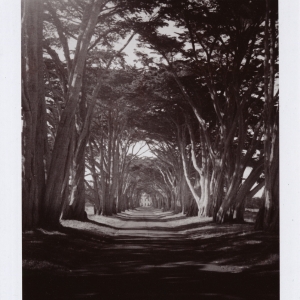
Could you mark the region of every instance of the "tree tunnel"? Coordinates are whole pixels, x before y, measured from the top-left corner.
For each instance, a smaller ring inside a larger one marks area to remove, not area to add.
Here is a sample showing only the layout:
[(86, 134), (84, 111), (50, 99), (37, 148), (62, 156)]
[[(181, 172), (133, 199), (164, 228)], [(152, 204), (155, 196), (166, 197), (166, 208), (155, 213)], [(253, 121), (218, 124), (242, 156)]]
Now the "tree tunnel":
[[(279, 299), (279, 85), (278, 1), (261, 0), (21, 0), (22, 20), (22, 206), (24, 299)], [(287, 256), (295, 250), (289, 247)], [(291, 278), (289, 282), (299, 282)]]
[[(278, 230), (279, 206), (278, 61), (278, 26), (276, 1), (181, 1), (107, 1), (69, 1), (50, 0), (44, 6), (33, 0), (23, 2), (22, 60), (23, 174), (23, 228), (58, 227), (61, 219), (85, 220), (85, 202), (94, 205), (96, 214), (110, 215), (139, 206), (141, 195), (148, 194), (153, 206), (191, 216), (212, 217), (215, 223), (244, 222), (245, 208), (259, 189), (265, 187), (255, 228), (270, 230)], [(142, 144), (146, 145), (150, 158), (134, 151)], [(245, 170), (251, 170), (244, 178)]]

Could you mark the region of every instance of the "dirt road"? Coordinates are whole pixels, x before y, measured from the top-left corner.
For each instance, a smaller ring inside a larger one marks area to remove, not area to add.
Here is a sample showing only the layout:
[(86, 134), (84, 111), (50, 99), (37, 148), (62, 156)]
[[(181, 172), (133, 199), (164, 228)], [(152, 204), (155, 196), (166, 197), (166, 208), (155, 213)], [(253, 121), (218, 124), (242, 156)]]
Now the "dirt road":
[(24, 300), (35, 299), (259, 299), (279, 299), (279, 270), (278, 254), (279, 250), (278, 237), (251, 231), (252, 225), (229, 224), (221, 226), (214, 225), (209, 219), (187, 218), (180, 214), (175, 215), (150, 208), (141, 208), (110, 217), (90, 216), (91, 222), (80, 222), (72, 221), (64, 222), (65, 230), (61, 232), (49, 232), (41, 231), (24, 234), (23, 246), (24, 272), (23, 280)]

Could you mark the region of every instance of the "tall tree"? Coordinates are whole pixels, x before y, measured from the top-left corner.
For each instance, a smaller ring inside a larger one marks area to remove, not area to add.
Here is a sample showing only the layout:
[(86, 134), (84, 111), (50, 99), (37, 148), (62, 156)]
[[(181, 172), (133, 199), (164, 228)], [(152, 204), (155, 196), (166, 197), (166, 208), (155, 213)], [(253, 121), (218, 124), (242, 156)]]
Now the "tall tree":
[(68, 88), (67, 99), (64, 110), (62, 112), (58, 126), (51, 160), (44, 199), (43, 220), (44, 226), (55, 227), (59, 226), (59, 219), (61, 214), (63, 197), (62, 192), (63, 182), (69, 171), (68, 156), (70, 155), (71, 143), (71, 138), (74, 128), (74, 118), (79, 99), (79, 95), (82, 87), (82, 79), (85, 62), (88, 49), (98, 18), (99, 13), (104, 1), (98, 0), (95, 1), (91, 0), (87, 4), (84, 10), (80, 27), (73, 61), (68, 80)]
[[(223, 1), (192, 3), (171, 1), (161, 9), (161, 16), (167, 16), (185, 31), (180, 36), (180, 40), (162, 35), (156, 31), (150, 30), (141, 31), (142, 41), (149, 44), (152, 49), (159, 53), (166, 63), (165, 67), (173, 76), (185, 100), (191, 107), (199, 123), (213, 168), (213, 217), (216, 222), (221, 223), (234, 216), (236, 204), (236, 196), (243, 183), (242, 178), (245, 169), (255, 157), (255, 153), (261, 145), (262, 132), (262, 123), (260, 119), (262, 112), (263, 97), (262, 93), (263, 77), (262, 59), (263, 55), (260, 36), (263, 29), (263, 7), (259, 1), (248, 2), (235, 0), (224, 3)], [(184, 82), (180, 74), (184, 68), (197, 74), (198, 84), (206, 86), (213, 106), (216, 122), (212, 132), (210, 121), (203, 112), (203, 108), (199, 105), (201, 94), (193, 87)], [(256, 108), (260, 108), (254, 116), (253, 112)]]
[(47, 154), (48, 148), (47, 144), (46, 125), (45, 117), (46, 113), (43, 84), (43, 68), (42, 45), (43, 17), (43, 2), (32, 0), (22, 1), (22, 100), (22, 112), (23, 122), (22, 145), (23, 166), (22, 187), (22, 196), (23, 216), (22, 214), (23, 229), (30, 229), (36, 227), (40, 219), (41, 205), (45, 188), (45, 177)]
[(258, 214), (255, 226), (258, 229), (262, 229), (270, 231), (279, 231), (279, 113), (278, 100), (279, 92), (275, 92), (275, 86), (278, 73), (278, 32), (277, 28), (278, 24), (278, 12), (277, 1), (266, 0), (265, 28), (264, 37), (264, 48), (265, 52), (264, 67), (264, 96), (265, 100), (264, 107), (264, 148), (265, 156), (264, 161), (265, 183), (265, 196), (264, 203)]

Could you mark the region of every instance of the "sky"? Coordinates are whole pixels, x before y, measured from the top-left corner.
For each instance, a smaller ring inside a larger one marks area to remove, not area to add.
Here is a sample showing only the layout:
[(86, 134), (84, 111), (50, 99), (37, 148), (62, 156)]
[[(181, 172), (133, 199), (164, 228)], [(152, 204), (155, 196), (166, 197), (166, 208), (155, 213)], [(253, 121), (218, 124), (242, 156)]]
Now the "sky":
[(139, 157), (155, 157), (155, 156), (151, 151), (148, 146), (144, 141), (141, 141), (133, 145), (131, 145), (129, 149), (129, 153), (133, 153), (131, 154), (136, 155)]
[[(135, 54), (135, 50), (137, 49), (146, 53), (150, 54), (150, 52), (153, 51), (146, 48), (138, 48), (137, 44), (138, 44), (137, 40), (138, 36), (136, 35), (127, 47), (126, 47), (123, 52), (128, 56), (126, 56), (126, 60), (128, 63), (133, 65), (135, 62), (133, 61), (137, 58)], [(176, 32), (180, 33), (182, 30), (176, 27), (175, 28), (175, 23), (173, 21), (169, 21), (169, 26), (159, 28), (159, 33), (164, 34), (171, 36), (177, 36)], [(119, 48), (123, 47), (121, 45), (125, 43), (126, 39), (121, 41), (120, 41), (119, 45), (121, 46)]]

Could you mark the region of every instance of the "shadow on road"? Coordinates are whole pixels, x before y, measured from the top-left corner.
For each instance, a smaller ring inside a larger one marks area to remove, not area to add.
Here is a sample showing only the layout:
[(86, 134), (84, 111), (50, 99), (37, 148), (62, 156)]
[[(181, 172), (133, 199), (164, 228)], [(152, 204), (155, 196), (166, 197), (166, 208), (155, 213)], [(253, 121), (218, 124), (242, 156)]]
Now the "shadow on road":
[[(143, 229), (139, 228), (140, 235), (131, 234), (132, 225), (126, 221), (122, 228), (117, 230), (115, 235), (100, 235), (92, 231), (80, 230), (71, 227), (65, 228), (60, 232), (48, 232), (40, 230), (35, 232), (28, 232), (23, 235), (23, 282), (24, 300), (35, 299), (260, 299), (279, 299), (279, 248), (278, 237), (260, 232), (249, 231), (248, 225), (238, 227), (234, 225), (217, 226), (209, 222), (181, 225), (176, 229), (197, 231), (197, 238), (192, 239), (189, 234), (173, 236), (172, 233), (175, 228), (168, 230), (164, 238), (160, 238), (161, 228), (149, 230), (157, 233), (156, 238), (152, 238), (147, 235), (150, 227), (141, 225)], [(119, 236), (120, 231), (131, 233)], [(137, 210), (136, 217), (141, 218)], [(122, 218), (127, 219), (123, 213)], [(97, 226), (93, 220), (93, 226)]]

